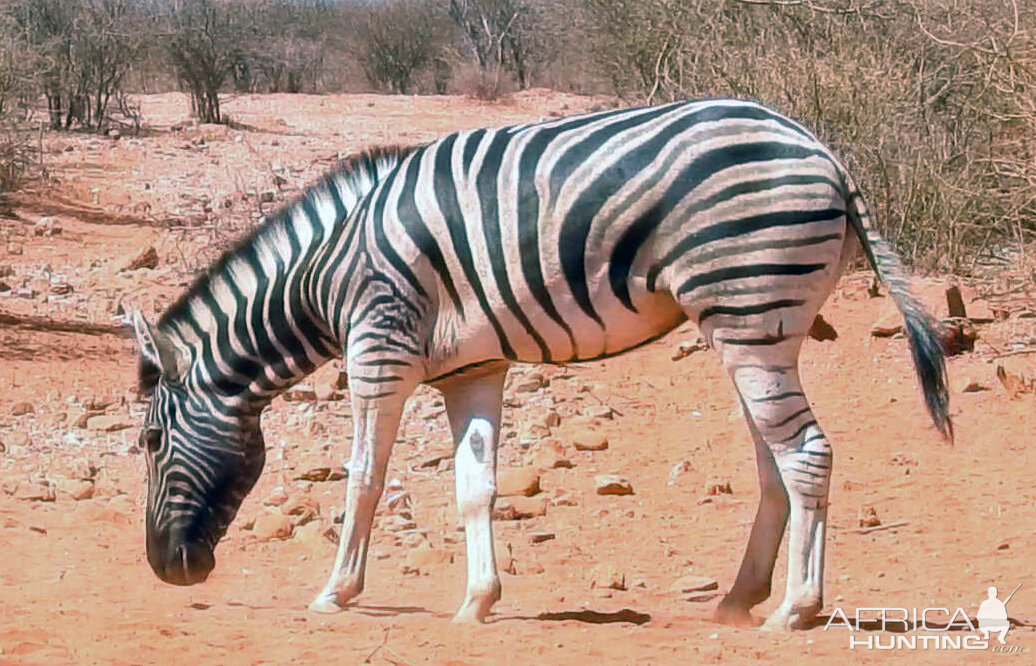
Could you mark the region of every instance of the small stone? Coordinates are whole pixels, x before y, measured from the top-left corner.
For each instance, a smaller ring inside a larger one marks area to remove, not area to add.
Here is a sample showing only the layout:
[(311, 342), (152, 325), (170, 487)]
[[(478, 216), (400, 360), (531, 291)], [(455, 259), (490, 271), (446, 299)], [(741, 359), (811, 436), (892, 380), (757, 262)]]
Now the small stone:
[(522, 496), (519, 496), (500, 500), (495, 503), (492, 516), (494, 520), (520, 520), (542, 516), (546, 514), (546, 504), (542, 499)]
[(92, 431), (109, 432), (115, 432), (133, 427), (127, 423), (125, 418), (116, 414), (93, 414), (88, 417), (87, 424), (87, 428)]
[(731, 484), (729, 480), (716, 478), (710, 478), (705, 485), (704, 491), (707, 496), (715, 496), (723, 494), (729, 495), (733, 493)]
[(667, 485), (671, 486), (675, 484), (680, 476), (691, 471), (693, 467), (690, 461), (685, 460), (675, 464), (670, 470), (668, 476)]
[(881, 525), (881, 522), (875, 509), (869, 506), (867, 507), (861, 507), (858, 513), (858, 520), (859, 526), (864, 528), (869, 527), (875, 527)]
[(156, 269), (159, 263), (159, 257), (156, 250), (153, 246), (149, 246), (125, 266), (122, 270), (129, 271), (143, 269)]
[(547, 412), (544, 416), (543, 423), (545, 427), (550, 428), (558, 427), (560, 425), (561, 421), (560, 415), (555, 411), (552, 410)]
[(36, 412), (34, 406), (29, 402), (18, 402), (13, 405), (11, 409), (11, 416), (17, 416), (29, 414)]
[(579, 451), (602, 451), (608, 449), (609, 445), (608, 439), (603, 435), (591, 433), (577, 436), (573, 441), (574, 448)]
[(281, 506), (287, 502), (289, 498), (289, 495), (283, 486), (277, 486), (272, 489), (270, 493), (263, 501), (264, 506), (277, 507)]
[(972, 377), (964, 377), (958, 384), (959, 393), (973, 393), (977, 392), (988, 391), (990, 387), (983, 382)]
[(610, 474), (598, 475), (594, 477), (595, 485), (595, 490), (598, 495), (629, 495), (633, 494), (633, 490), (629, 481), (622, 476)]
[(530, 457), (534, 466), (540, 469), (545, 470), (563, 468), (572, 468), (573, 464), (564, 454), (561, 444), (555, 440), (548, 440), (538, 444), (530, 453)]
[(517, 393), (530, 393), (541, 389), (549, 385), (549, 381), (542, 373), (534, 372), (529, 374), (515, 385), (514, 390)]
[(609, 406), (605, 405), (598, 405), (587, 410), (586, 415), (591, 419), (603, 419), (610, 420), (614, 418), (615, 410)]
[(298, 495), (291, 498), (281, 506), (282, 513), (293, 518), (293, 524), (296, 526), (304, 525), (316, 519), (320, 514), (320, 506), (318, 502), (308, 495)]
[(554, 532), (533, 532), (528, 534), (531, 544), (538, 544), (557, 538)]
[(59, 281), (51, 283), (50, 288), (50, 293), (57, 295), (67, 295), (73, 293), (74, 289), (72, 285), (66, 282)]
[(313, 388), (307, 385), (300, 384), (282, 393), (283, 397), (286, 402), (315, 402), (318, 398)]
[(314, 393), (316, 400), (325, 402), (342, 400), (344, 396), (332, 385), (325, 383), (319, 383), (314, 388)]
[(422, 575), (426, 575), (432, 570), (442, 566), (453, 562), (453, 554), (444, 550), (435, 549), (428, 547), (418, 547), (408, 552), (404, 562), (401, 567), (403, 573)]
[(718, 582), (714, 579), (708, 577), (691, 575), (685, 575), (677, 579), (670, 587), (670, 592), (674, 592), (680, 594), (687, 594), (710, 591), (718, 589)]
[(316, 467), (308, 470), (294, 479), (313, 482), (322, 482), (337, 481), (348, 477), (345, 469), (338, 467)]
[(94, 496), (95, 487), (93, 481), (66, 479), (56, 483), (56, 489), (59, 494), (68, 496), (75, 501), (80, 501), (89, 499)]
[(294, 526), (292, 519), (288, 516), (281, 513), (267, 513), (256, 518), (253, 528), (253, 533), (258, 540), (263, 541), (280, 540), (290, 538), (293, 532)]
[(684, 358), (696, 352), (707, 350), (708, 346), (707, 342), (702, 338), (699, 338), (694, 341), (687, 341), (680, 343), (677, 349), (670, 358), (673, 362)]
[(13, 494), (14, 498), (22, 501), (53, 502), (56, 498), (55, 488), (49, 483), (45, 481), (32, 481), (28, 482), (19, 483)]
[(899, 333), (903, 330), (903, 319), (902, 315), (897, 308), (893, 299), (887, 298), (878, 317), (871, 327), (871, 335), (877, 337), (890, 337)]
[(601, 564), (592, 569), (590, 575), (590, 585), (592, 589), (599, 588), (617, 590), (621, 591), (627, 589), (625, 574), (612, 564)]
[(829, 323), (819, 314), (817, 314), (811, 327), (808, 334), (812, 339), (820, 341), (832, 341), (837, 340), (838, 335), (833, 326)]
[(260, 201), (263, 203), (272, 203), (275, 199), (276, 194), (273, 190), (263, 191), (260, 195)]
[(497, 492), (497, 497), (524, 496), (533, 496), (540, 492), (540, 477), (538, 471), (529, 467), (521, 468), (506, 468), (498, 475)]
[(968, 319), (974, 323), (990, 323), (996, 319), (996, 315), (989, 302), (983, 299), (975, 299), (967, 305)]

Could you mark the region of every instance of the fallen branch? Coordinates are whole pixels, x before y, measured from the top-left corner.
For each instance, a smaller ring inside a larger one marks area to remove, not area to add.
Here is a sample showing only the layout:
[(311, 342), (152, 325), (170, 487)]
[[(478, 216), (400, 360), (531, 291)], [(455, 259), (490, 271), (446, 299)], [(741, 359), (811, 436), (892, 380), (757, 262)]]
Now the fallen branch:
[(1029, 354), (1036, 353), (1036, 347), (1030, 347), (1028, 348), (1019, 349), (1006, 352), (1002, 352), (993, 357), (994, 361), (996, 359), (1019, 355)]
[(124, 338), (131, 338), (131, 331), (125, 326), (69, 320), (58, 320), (45, 317), (30, 315), (16, 315), (8, 313), (0, 312), (0, 325), (29, 330), (82, 334), (89, 335), (111, 335)]

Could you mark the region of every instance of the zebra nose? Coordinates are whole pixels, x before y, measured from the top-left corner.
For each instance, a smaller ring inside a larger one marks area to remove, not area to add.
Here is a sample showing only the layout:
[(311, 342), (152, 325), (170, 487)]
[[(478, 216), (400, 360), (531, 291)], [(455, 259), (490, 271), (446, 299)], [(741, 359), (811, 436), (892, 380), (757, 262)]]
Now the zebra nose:
[(204, 582), (215, 566), (214, 554), (206, 547), (199, 544), (184, 543), (178, 545), (170, 551), (164, 566), (155, 569), (156, 573), (161, 580), (170, 584), (186, 586)]

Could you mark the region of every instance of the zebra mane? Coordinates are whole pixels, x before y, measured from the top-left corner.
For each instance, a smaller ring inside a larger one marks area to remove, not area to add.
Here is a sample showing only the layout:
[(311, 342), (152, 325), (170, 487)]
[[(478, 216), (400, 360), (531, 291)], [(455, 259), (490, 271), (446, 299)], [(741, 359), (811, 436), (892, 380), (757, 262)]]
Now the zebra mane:
[[(226, 271), (228, 266), (241, 256), (261, 238), (276, 234), (286, 226), (293, 224), (293, 212), (310, 196), (336, 187), (339, 193), (349, 188), (358, 193), (369, 191), (378, 181), (379, 171), (383, 173), (398, 163), (418, 146), (383, 145), (368, 148), (343, 158), (330, 170), (293, 200), (285, 204), (227, 250), (202, 273), (192, 283), (163, 314), (158, 321), (158, 328), (163, 331), (190, 313), (194, 299), (209, 290), (214, 280)], [(144, 371), (142, 367), (140, 379), (144, 380)], [(341, 223), (340, 219), (332, 223)]]

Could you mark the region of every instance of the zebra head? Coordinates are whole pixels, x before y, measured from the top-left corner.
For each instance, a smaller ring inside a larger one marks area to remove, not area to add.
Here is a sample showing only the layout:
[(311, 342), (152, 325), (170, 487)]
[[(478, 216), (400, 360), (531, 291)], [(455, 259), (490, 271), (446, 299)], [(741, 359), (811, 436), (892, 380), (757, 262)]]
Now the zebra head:
[(228, 409), (217, 394), (199, 389), (186, 370), (186, 362), (166, 334), (149, 324), (139, 312), (132, 315), (140, 355), (139, 370), (140, 391), (151, 398), (139, 443), (146, 459), (148, 483), (146, 515), (146, 551), (150, 566), (161, 580), (175, 585), (190, 585), (203, 582), (215, 565), (214, 549), (261, 473), (265, 459), (265, 448), (257, 416)]

